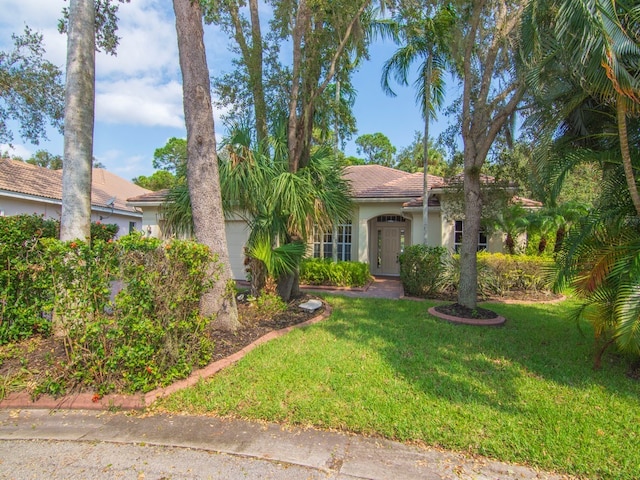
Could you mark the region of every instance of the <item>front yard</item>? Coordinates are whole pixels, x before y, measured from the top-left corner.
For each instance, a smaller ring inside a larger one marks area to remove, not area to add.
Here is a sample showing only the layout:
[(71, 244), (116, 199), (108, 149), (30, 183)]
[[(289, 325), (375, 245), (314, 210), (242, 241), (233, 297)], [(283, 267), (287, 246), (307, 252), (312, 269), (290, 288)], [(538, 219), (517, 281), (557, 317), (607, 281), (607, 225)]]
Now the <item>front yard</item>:
[(589, 327), (566, 320), (573, 303), (522, 305), (490, 304), (490, 308), (509, 319), (503, 328), (483, 328), (449, 324), (428, 315), (426, 310), (434, 303), (327, 296), (334, 309), (331, 317), (318, 325), (294, 331), (255, 350), (236, 365), (206, 381), (161, 401), (155, 408), (172, 412), (230, 416), (339, 429), (415, 443), (424, 443), (591, 478), (637, 479), (640, 462), (640, 381), (628, 376), (629, 362), (613, 354), (606, 354), (601, 371), (592, 370), (593, 339)]

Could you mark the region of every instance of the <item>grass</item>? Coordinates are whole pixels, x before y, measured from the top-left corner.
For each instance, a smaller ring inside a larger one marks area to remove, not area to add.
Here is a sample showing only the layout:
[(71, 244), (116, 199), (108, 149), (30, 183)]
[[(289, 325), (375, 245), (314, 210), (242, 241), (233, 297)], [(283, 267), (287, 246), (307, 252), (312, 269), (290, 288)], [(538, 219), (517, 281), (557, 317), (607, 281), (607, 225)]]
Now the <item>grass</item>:
[(586, 325), (580, 332), (575, 323), (566, 319), (572, 306), (570, 302), (552, 305), (489, 305), (509, 320), (503, 328), (483, 328), (445, 323), (427, 314), (428, 302), (334, 297), (326, 297), (334, 307), (332, 317), (317, 325), (296, 330), (253, 351), (236, 365), (207, 380), (161, 401), (158, 408), (174, 412), (205, 413), (345, 430), (409, 442), (418, 442), (592, 478), (636, 479), (640, 462), (640, 383), (625, 376), (627, 362), (615, 355), (608, 355), (600, 372), (592, 369), (593, 340)]

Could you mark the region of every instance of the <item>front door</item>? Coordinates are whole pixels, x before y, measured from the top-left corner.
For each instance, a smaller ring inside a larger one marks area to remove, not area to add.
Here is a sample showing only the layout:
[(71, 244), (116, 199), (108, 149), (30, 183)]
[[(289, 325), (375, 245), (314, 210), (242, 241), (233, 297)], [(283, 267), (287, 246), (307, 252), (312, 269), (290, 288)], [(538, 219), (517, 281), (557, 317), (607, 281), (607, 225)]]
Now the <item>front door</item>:
[(394, 226), (388, 226), (378, 226), (377, 231), (377, 252), (375, 265), (376, 267), (372, 273), (379, 275), (399, 275), (400, 271), (399, 256), (403, 251), (405, 242), (405, 226), (400, 227)]
[(382, 236), (382, 258), (381, 273), (387, 275), (399, 275), (400, 269), (398, 258), (400, 253), (400, 228), (392, 227), (384, 227)]

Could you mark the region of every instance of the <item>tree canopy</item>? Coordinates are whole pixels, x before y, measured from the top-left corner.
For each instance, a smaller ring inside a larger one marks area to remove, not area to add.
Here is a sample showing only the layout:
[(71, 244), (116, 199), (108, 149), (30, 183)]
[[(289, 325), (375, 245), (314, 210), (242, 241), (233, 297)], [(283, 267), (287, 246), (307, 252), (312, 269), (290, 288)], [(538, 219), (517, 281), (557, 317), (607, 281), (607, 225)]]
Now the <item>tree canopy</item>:
[(34, 144), (38, 144), (40, 139), (46, 139), (46, 131), (49, 124), (62, 132), (62, 124), (64, 104), (64, 89), (61, 69), (45, 59), (45, 51), (42, 35), (26, 27), (22, 35), (12, 35), (15, 47), (9, 52), (0, 51), (0, 141), (9, 143), (15, 138), (6, 121), (15, 120), (19, 125), (19, 133), (22, 138)]

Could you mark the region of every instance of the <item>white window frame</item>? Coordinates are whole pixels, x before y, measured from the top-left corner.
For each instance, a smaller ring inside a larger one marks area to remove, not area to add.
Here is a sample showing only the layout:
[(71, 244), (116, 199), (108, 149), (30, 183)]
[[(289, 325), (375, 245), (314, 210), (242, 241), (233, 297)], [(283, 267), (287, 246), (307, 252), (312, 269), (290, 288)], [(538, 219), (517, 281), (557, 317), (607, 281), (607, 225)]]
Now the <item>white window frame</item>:
[(337, 254), (336, 256), (338, 261), (347, 261), (351, 260), (352, 243), (353, 235), (353, 229), (352, 222), (348, 221), (340, 224), (335, 225), (330, 229), (325, 232), (321, 232), (318, 228), (314, 228), (313, 243), (313, 258), (334, 258), (334, 237), (336, 241), (335, 245)]
[[(454, 220), (454, 252), (459, 253), (462, 244), (462, 240), (464, 229), (464, 222), (461, 220)], [(478, 237), (478, 242), (477, 251), (484, 251), (488, 250), (488, 238), (485, 230), (481, 225)]]

